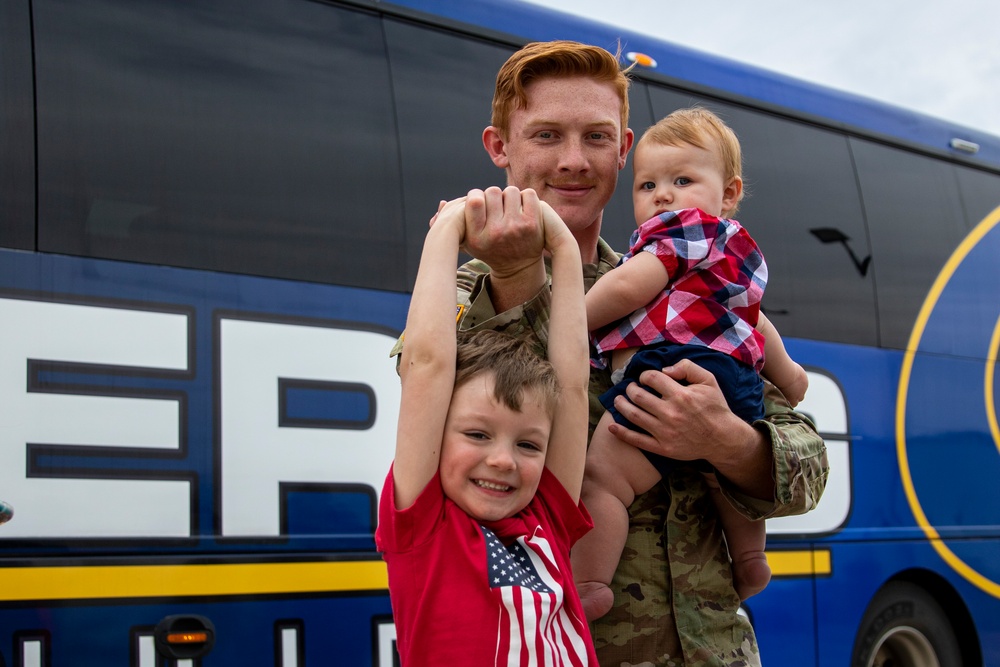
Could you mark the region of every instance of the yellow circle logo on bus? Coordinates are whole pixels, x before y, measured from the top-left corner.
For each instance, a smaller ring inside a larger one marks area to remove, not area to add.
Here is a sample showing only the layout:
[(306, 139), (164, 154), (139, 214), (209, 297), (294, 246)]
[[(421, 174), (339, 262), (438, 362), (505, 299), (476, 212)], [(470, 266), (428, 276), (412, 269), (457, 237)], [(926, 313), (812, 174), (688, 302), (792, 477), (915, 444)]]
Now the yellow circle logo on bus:
[(914, 518), (942, 559), (965, 579), (988, 594), (1000, 598), (996, 559), (974, 551), (980, 540), (961, 541), (963, 527), (997, 525), (995, 481), (1000, 473), (1000, 430), (997, 417), (996, 370), (1000, 340), (1000, 206), (974, 228), (953, 253), (935, 281), (919, 313), (903, 359), (898, 388), (895, 427), (897, 455), (905, 493)]

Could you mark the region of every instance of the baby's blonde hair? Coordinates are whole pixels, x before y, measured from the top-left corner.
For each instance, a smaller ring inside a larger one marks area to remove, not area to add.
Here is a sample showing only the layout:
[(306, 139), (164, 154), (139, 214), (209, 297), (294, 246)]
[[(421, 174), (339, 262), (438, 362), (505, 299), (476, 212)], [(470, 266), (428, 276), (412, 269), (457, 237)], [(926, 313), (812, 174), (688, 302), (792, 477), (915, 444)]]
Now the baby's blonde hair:
[[(646, 142), (653, 142), (660, 145), (675, 146), (682, 144), (689, 144), (705, 150), (718, 151), (723, 167), (723, 180), (727, 183), (734, 178), (742, 178), (742, 157), (740, 143), (734, 131), (718, 116), (710, 110), (700, 107), (692, 107), (674, 111), (646, 130), (636, 146), (636, 150)], [(737, 211), (739, 202), (743, 196), (742, 190), (737, 201), (732, 209), (722, 212), (723, 217), (732, 217)]]

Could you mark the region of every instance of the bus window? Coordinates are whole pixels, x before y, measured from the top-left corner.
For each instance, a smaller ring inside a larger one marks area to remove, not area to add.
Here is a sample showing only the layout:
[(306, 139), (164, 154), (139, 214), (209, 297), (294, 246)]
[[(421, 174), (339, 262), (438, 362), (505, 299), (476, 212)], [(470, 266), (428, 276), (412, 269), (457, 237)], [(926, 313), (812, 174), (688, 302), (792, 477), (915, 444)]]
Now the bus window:
[(967, 225), (971, 229), (992, 212), (1000, 203), (1000, 176), (969, 168), (955, 165), (954, 169), (956, 174), (963, 204)]
[(815, 509), (805, 514), (767, 520), (767, 532), (772, 535), (814, 535), (831, 534), (842, 528), (849, 517), (852, 502), (850, 445), (849, 416), (844, 391), (834, 377), (819, 372), (809, 372), (809, 390), (797, 409), (810, 417), (824, 438), (830, 463), (828, 481), (823, 495)]
[(964, 218), (956, 181), (949, 163), (930, 160), (906, 151), (852, 138), (851, 147), (856, 163), (873, 250), (878, 259), (872, 267), (878, 287), (880, 343), (884, 347), (904, 349), (918, 312), (939, 270), (969, 229)]
[(26, 2), (0, 2), (0, 64), (4, 65), (0, 80), (0, 154), (0, 246), (31, 250), (34, 245), (34, 183), (33, 124), (33, 102), (31, 88), (31, 38), (28, 19), (29, 9)]
[(744, 165), (744, 199), (736, 216), (754, 237), (768, 261), (769, 279), (763, 304), (766, 312), (783, 336), (871, 345), (876, 343), (874, 320), (874, 289), (865, 259), (869, 256), (864, 221), (846, 140), (833, 132), (730, 105), (656, 88), (651, 91), (658, 118), (679, 107), (701, 104), (717, 112), (731, 126), (740, 139)]
[(505, 174), (491, 163), (480, 138), (484, 128), (490, 124), (491, 102), (496, 72), (509, 55), (509, 48), (387, 19), (385, 27), (400, 139), (400, 159), (403, 181), (403, 195), (406, 206), (407, 262), (407, 284), (412, 286), (429, 220), (436, 210), (440, 199), (463, 196), (472, 187), (505, 186)]
[(375, 16), (318, 3), (296, 3), (294, 13), (283, 3), (215, 3), (211, 12), (190, 11), (188, 6), (142, 0), (128, 3), (36, 3), (40, 249), (53, 252), (399, 290), (406, 288), (402, 272), (371, 272), (370, 266), (401, 266), (404, 260), (401, 191), (390, 84), (380, 22)]

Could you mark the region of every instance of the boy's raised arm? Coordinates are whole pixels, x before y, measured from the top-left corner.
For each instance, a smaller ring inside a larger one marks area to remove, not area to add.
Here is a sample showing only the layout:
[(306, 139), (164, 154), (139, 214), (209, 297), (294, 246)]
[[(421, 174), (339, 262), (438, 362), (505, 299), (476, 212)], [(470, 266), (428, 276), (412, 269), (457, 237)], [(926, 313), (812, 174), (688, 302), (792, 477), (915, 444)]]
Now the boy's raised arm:
[(546, 466), (556, 477), (574, 500), (579, 500), (585, 463), (588, 431), (589, 348), (580, 251), (576, 241), (564, 223), (547, 203), (539, 201), (543, 221), (545, 249), (551, 254), (552, 272), (552, 293), (548, 355), (558, 377), (561, 389), (546, 456)]
[(449, 202), (441, 210), (426, 236), (407, 317), (404, 346), (399, 369), (402, 385), (393, 474), (396, 509), (406, 509), (413, 503), (436, 473), (439, 465), (444, 429), (454, 385), (456, 361), (455, 297), (458, 252), (464, 238), (465, 220), (465, 198)]

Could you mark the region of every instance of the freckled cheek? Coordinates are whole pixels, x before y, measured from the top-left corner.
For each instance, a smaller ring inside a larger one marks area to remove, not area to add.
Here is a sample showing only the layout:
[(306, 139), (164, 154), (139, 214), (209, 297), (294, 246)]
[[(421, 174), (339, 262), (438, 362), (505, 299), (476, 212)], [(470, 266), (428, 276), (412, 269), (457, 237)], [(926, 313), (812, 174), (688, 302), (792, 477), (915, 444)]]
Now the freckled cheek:
[(529, 174), (535, 177), (541, 177), (548, 173), (558, 170), (558, 160), (554, 153), (540, 153), (532, 155), (525, 163), (525, 171)]
[(510, 184), (522, 188), (537, 188), (539, 183), (544, 181), (545, 170), (543, 165), (536, 160), (528, 159), (518, 162), (511, 161), (511, 172)]
[(600, 171), (600, 181), (609, 189), (613, 191), (618, 184), (619, 176), (619, 171), (616, 162), (615, 164), (607, 165)]

